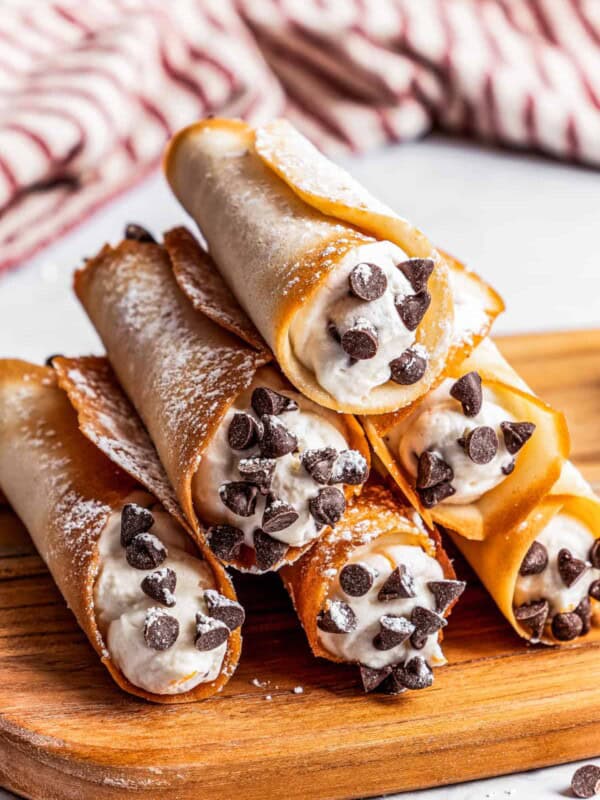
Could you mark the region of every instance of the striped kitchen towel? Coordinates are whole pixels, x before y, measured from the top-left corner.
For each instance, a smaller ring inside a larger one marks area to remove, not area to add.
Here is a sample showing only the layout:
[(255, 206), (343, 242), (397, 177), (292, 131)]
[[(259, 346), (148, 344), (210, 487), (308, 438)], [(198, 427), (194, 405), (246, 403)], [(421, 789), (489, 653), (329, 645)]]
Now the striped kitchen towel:
[(55, 0), (4, 0), (0, 31), (0, 270), (21, 261), (157, 166), (166, 138), (177, 128), (209, 113), (242, 116), (256, 123), (284, 113), (322, 149), (359, 151), (420, 136), (437, 127), (596, 166), (600, 165), (600, 0)]

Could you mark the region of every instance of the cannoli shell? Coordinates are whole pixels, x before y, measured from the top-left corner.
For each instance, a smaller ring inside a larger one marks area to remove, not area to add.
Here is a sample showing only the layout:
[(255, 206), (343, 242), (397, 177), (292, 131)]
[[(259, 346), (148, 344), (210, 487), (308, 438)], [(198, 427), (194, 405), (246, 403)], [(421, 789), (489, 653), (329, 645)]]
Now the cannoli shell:
[[(380, 536), (398, 531), (414, 537), (415, 546), (421, 546), (430, 555), (438, 560), (447, 579), (455, 579), (456, 575), (444, 550), (437, 530), (428, 533), (419, 522), (413, 510), (402, 505), (389, 489), (371, 481), (349, 506), (343, 519), (332, 529), (318, 540), (308, 552), (292, 565), (282, 568), (280, 575), (291, 598), (312, 650), (314, 654), (334, 661), (343, 661), (321, 646), (318, 634), (317, 617), (323, 606), (336, 575), (354, 551)], [(452, 610), (448, 607), (445, 617)]]
[[(126, 500), (140, 486), (108, 459), (79, 431), (76, 415), (65, 393), (59, 389), (53, 369), (14, 360), (2, 360), (0, 366), (0, 481), (4, 493), (26, 526), (36, 546), (79, 624), (116, 683), (128, 693), (159, 703), (177, 703), (203, 699), (222, 689), (235, 669), (240, 654), (241, 638), (239, 631), (232, 633), (222, 671), (216, 680), (179, 695), (159, 695), (148, 692), (130, 683), (110, 658), (96, 621), (93, 592), (98, 568), (98, 540), (112, 513), (122, 507)], [(212, 559), (211, 563), (217, 589), (232, 599), (236, 598), (227, 573)]]
[(386, 434), (412, 412), (418, 404), (391, 414), (374, 417), (364, 417), (362, 421), (378, 461), (397, 485), (413, 507), (419, 512), (429, 527), (436, 523), (456, 532), (467, 539), (482, 540), (499, 528), (511, 530), (528, 515), (551, 489), (560, 476), (562, 467), (569, 453), (570, 441), (565, 417), (531, 393), (528, 387), (500, 355), (491, 341), (486, 338), (464, 362), (448, 369), (444, 377), (457, 378), (472, 370), (478, 371), (485, 387), (492, 390), (506, 409), (516, 419), (535, 423), (536, 431), (517, 456), (515, 470), (497, 486), (474, 503), (463, 505), (440, 504), (432, 509), (424, 508), (414, 487), (414, 479), (406, 472), (385, 441)]
[[(140, 416), (152, 440), (188, 525), (203, 536), (193, 503), (192, 482), (203, 453), (232, 403), (251, 383), (257, 370), (269, 357), (265, 349), (255, 349), (196, 309), (177, 286), (167, 250), (157, 245), (125, 241), (116, 248), (106, 247), (75, 276), (75, 289), (105, 345), (116, 379), (104, 361), (78, 358), (75, 366), (56, 358), (61, 381), (78, 410), (83, 430), (111, 457), (143, 483), (171, 502), (163, 476), (144, 468), (141, 457), (136, 457), (149, 443), (136, 421), (127, 397)], [(354, 417), (346, 415), (340, 418), (350, 447), (359, 450), (369, 461), (369, 448), (362, 429)], [(240, 569), (255, 569), (253, 550), (243, 547), (240, 558), (231, 564)], [(306, 548), (289, 548), (284, 561), (294, 561)], [(347, 487), (348, 498), (358, 489)]]
[[(531, 544), (556, 514), (564, 511), (577, 518), (595, 534), (596, 538), (600, 537), (600, 502), (580, 474), (570, 462), (566, 462), (560, 479), (552, 490), (526, 519), (515, 527), (500, 526), (482, 542), (468, 540), (452, 531), (448, 532), (458, 548), (466, 558), (496, 603), (499, 609), (519, 635), (528, 640), (532, 633), (515, 619), (513, 611), (513, 598), (521, 564)], [(565, 644), (545, 634), (540, 640), (546, 644)], [(598, 629), (594, 628), (587, 638), (600, 636)]]
[[(322, 156), (290, 124), (280, 120), (256, 131), (239, 120), (210, 119), (199, 122), (176, 134), (165, 155), (165, 172), (175, 194), (197, 223), (207, 241), (210, 252), (230, 289), (258, 328), (290, 382), (309, 398), (327, 408), (350, 413), (379, 413), (407, 405), (429, 388), (445, 364), (451, 339), (453, 311), (446, 263), (421, 232), (378, 202), (344, 172)], [(340, 402), (323, 389), (297, 357), (291, 347), (290, 328), (297, 310), (311, 301), (348, 250), (369, 240), (373, 238), (392, 240), (411, 257), (431, 257), (437, 264), (428, 284), (432, 303), (415, 337), (429, 352), (429, 367), (421, 380), (409, 387), (388, 382), (374, 389), (367, 404), (361, 405), (355, 400)], [(266, 249), (265, 241), (277, 243)]]

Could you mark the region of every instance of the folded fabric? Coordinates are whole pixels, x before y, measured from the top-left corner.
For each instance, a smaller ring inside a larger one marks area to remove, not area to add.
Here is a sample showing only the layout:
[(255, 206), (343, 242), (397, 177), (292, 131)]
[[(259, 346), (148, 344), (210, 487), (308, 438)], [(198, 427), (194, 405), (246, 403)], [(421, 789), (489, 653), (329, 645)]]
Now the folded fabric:
[(294, 565), (283, 567), (281, 574), (314, 654), (334, 661), (358, 664), (364, 689), (392, 694), (430, 687), (434, 678), (432, 668), (446, 663), (440, 645), (446, 619), (465, 587), (465, 583), (457, 580), (436, 530), (428, 534), (414, 510), (402, 507), (397, 498), (380, 484), (369, 484), (351, 504), (339, 526), (325, 535)]
[(130, 477), (110, 461), (80, 433), (76, 415), (65, 393), (58, 387), (54, 370), (14, 360), (0, 360), (0, 485), (12, 507), (21, 518), (71, 610), (115, 682), (127, 692), (161, 704), (203, 699), (221, 690), (236, 668), (241, 646), (240, 627), (245, 617), (227, 573), (209, 550)]
[[(310, 543), (343, 516), (347, 499), (360, 490), (369, 470), (369, 450), (363, 431), (355, 418), (320, 408), (291, 388), (274, 366), (266, 364), (272, 357), (231, 306), (225, 305), (218, 324), (220, 298), (206, 291), (194, 308), (178, 286), (175, 275), (184, 276), (188, 260), (204, 261), (207, 257), (189, 234), (179, 229), (166, 235), (166, 247), (151, 242), (123, 241), (116, 248), (106, 247), (75, 276), (76, 292), (104, 342), (113, 369), (152, 438), (188, 523), (205, 529), (213, 553), (236, 568), (265, 572), (297, 559)], [(115, 431), (115, 421), (127, 419), (120, 387), (96, 359), (55, 359), (62, 381), (95, 440), (115, 454), (121, 451), (129, 436), (106, 436), (105, 428)], [(151, 488), (141, 470), (135, 476)], [(256, 346), (249, 345), (243, 337), (255, 340)]]
[(411, 0), (309, 0), (296, 4), (265, 0), (103, 0), (97, 2), (21, 0), (4, 8), (0, 52), (1, 119), (0, 124), (0, 268), (19, 262), (146, 174), (157, 163), (165, 141), (177, 128), (209, 113), (237, 115), (258, 123), (284, 113), (322, 149), (344, 148), (355, 151), (422, 136), (435, 126), (596, 165), (600, 164), (600, 125), (598, 73), (600, 30), (594, 4), (559, 0), (523, 4), (522, 0), (440, 0), (436, 4)]

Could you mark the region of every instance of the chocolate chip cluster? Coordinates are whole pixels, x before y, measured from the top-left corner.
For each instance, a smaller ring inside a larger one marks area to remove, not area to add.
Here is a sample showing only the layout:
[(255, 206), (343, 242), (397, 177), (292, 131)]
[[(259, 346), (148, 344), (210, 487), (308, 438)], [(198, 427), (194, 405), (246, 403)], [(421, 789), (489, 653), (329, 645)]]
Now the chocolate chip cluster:
[[(423, 319), (431, 303), (431, 296), (427, 289), (427, 284), (435, 266), (432, 259), (412, 258), (396, 265), (411, 285), (414, 293), (395, 298), (395, 306), (399, 316), (407, 330), (414, 331)], [(328, 322), (328, 331), (349, 357), (351, 365), (363, 360), (367, 360), (375, 357), (379, 347), (379, 338), (377, 328), (366, 319), (359, 317), (349, 329), (341, 333), (332, 321)], [(349, 277), (349, 290), (354, 297), (366, 303), (370, 303), (382, 297), (389, 287), (385, 273), (377, 264), (361, 263), (354, 268)], [(427, 366), (427, 357), (422, 349), (410, 347), (390, 362), (390, 379), (398, 384), (411, 385), (419, 381), (425, 373)]]
[[(155, 521), (151, 511), (134, 503), (128, 503), (122, 508), (121, 517), (120, 542), (125, 549), (126, 560), (131, 567), (141, 570), (155, 570), (143, 578), (140, 585), (143, 592), (153, 600), (170, 609), (176, 605), (177, 574), (173, 569), (160, 566), (168, 556), (167, 548), (156, 535), (149, 533)], [(196, 626), (195, 645), (198, 650), (205, 651), (217, 648), (227, 640), (231, 632), (242, 625), (245, 616), (242, 606), (213, 590), (205, 590), (204, 596), (208, 609), (208, 616), (199, 611), (196, 615)], [(144, 641), (149, 648), (159, 651), (168, 650), (174, 645), (180, 634), (179, 621), (160, 607), (150, 607), (146, 614), (144, 628)]]
[[(381, 615), (379, 619), (379, 630), (372, 642), (374, 648), (381, 651), (390, 650), (407, 642), (416, 650), (423, 649), (429, 637), (438, 633), (447, 624), (443, 615), (447, 608), (463, 593), (466, 583), (454, 580), (428, 581), (427, 587), (434, 597), (436, 606), (434, 611), (419, 605), (414, 606), (409, 617), (385, 612), (385, 604), (396, 599), (410, 599), (418, 597), (414, 579), (404, 564), (399, 564), (391, 573), (377, 592), (377, 602), (381, 604)], [(416, 654), (403, 663), (390, 664), (380, 669), (359, 665), (365, 692), (377, 690), (388, 694), (397, 694), (409, 689), (419, 689), (429, 687), (433, 681), (433, 673), (425, 658)], [(319, 613), (317, 619), (317, 627), (326, 633), (343, 635), (357, 630), (360, 621), (350, 603), (339, 600), (327, 600), (325, 606)], [(372, 590), (378, 574), (374, 568), (362, 563), (351, 563), (344, 566), (339, 575), (339, 581), (342, 591), (350, 598), (362, 597)]]
[[(452, 485), (454, 474), (453, 467), (432, 449), (422, 453), (419, 458), (416, 485), (417, 491), (424, 507), (432, 508), (457, 492)], [(456, 442), (475, 465), (487, 465), (497, 455), (499, 444), (498, 433), (490, 426), (479, 426), (465, 432)], [(482, 407), (483, 401), (482, 380), (477, 372), (473, 371), (464, 375), (453, 384), (450, 390), (450, 396), (460, 402), (464, 416), (470, 418), (477, 416)], [(533, 434), (536, 425), (529, 422), (515, 422), (503, 421), (500, 426), (505, 446), (510, 455), (516, 455)], [(505, 475), (509, 475), (515, 468), (515, 458), (500, 468)]]
[[(235, 451), (258, 450), (258, 454), (240, 458), (237, 468), (241, 479), (223, 484), (219, 489), (219, 496), (223, 504), (235, 515), (244, 518), (252, 517), (256, 512), (257, 500), (261, 495), (266, 498), (260, 525), (252, 532), (256, 564), (261, 571), (271, 569), (285, 557), (289, 546), (272, 535), (292, 526), (299, 518), (298, 510), (271, 490), (279, 459), (291, 453), (298, 453), (298, 440), (281, 419), (281, 415), (298, 411), (298, 404), (294, 400), (266, 387), (258, 387), (252, 392), (251, 405), (254, 414), (242, 411), (234, 414), (227, 432), (228, 445)], [(358, 485), (366, 480), (368, 472), (367, 460), (357, 451), (347, 450), (339, 452), (332, 447), (303, 451), (299, 456), (305, 470), (321, 488), (316, 495), (308, 500), (308, 508), (318, 530), (327, 525), (332, 527), (341, 519), (346, 507), (344, 492), (334, 484)], [(209, 543), (214, 553), (224, 561), (234, 561), (239, 557), (244, 540), (244, 532), (236, 526), (222, 524), (212, 526), (208, 532)]]
[[(544, 598), (526, 603), (514, 608), (515, 618), (524, 626), (530, 630), (532, 639), (540, 640), (546, 625), (550, 624), (552, 635), (559, 641), (570, 641), (589, 632), (591, 625), (591, 606), (590, 597), (600, 601), (600, 580), (594, 579), (589, 584), (587, 594), (573, 611), (557, 613), (550, 617), (550, 602)], [(563, 548), (558, 552), (556, 564), (561, 580), (568, 589), (582, 579), (588, 571), (588, 563), (575, 557), (567, 548)], [(519, 574), (523, 576), (531, 576), (543, 573), (549, 567), (549, 557), (546, 547), (540, 542), (534, 541), (527, 552), (520, 567)], [(600, 540), (596, 540), (589, 551), (589, 562), (594, 569), (600, 569)]]

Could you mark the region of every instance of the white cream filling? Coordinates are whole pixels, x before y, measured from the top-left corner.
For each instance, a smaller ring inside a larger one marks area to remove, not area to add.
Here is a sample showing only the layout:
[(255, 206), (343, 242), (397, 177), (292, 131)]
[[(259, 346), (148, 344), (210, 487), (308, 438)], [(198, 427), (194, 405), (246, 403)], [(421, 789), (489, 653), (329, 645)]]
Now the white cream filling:
[(301, 455), (305, 450), (332, 447), (339, 451), (349, 449), (335, 413), (319, 407), (296, 392), (285, 389), (277, 373), (271, 368), (263, 368), (258, 371), (250, 388), (238, 397), (234, 405), (230, 408), (204, 454), (193, 480), (192, 488), (195, 507), (206, 524), (229, 524), (244, 532), (245, 544), (253, 548), (253, 533), (260, 527), (267, 497), (258, 494), (254, 515), (247, 517), (238, 516), (224, 505), (219, 495), (219, 487), (229, 482), (244, 480), (237, 470), (241, 458), (251, 458), (260, 455), (258, 446), (243, 451), (233, 450), (228, 444), (228, 429), (235, 413), (243, 411), (258, 419), (251, 406), (252, 391), (258, 387), (267, 387), (296, 400), (299, 410), (285, 412), (278, 416), (280, 420), (298, 439), (298, 450), (277, 459), (270, 491), (279, 499), (293, 506), (299, 516), (296, 522), (284, 529), (269, 535), (291, 546), (303, 546), (317, 537), (321, 529), (315, 522), (309, 511), (309, 500), (317, 495), (323, 487), (314, 481), (301, 463)]
[[(105, 640), (110, 657), (132, 684), (155, 694), (176, 694), (185, 692), (202, 683), (216, 679), (220, 672), (227, 647), (226, 643), (211, 651), (200, 652), (195, 646), (195, 616), (198, 611), (207, 614), (207, 605), (204, 599), (204, 590), (216, 588), (210, 566), (193, 554), (194, 547), (169, 514), (158, 505), (151, 508), (155, 522), (150, 532), (158, 537), (168, 549), (168, 556), (159, 568), (169, 567), (175, 571), (177, 578), (175, 593), (176, 605), (168, 608), (146, 595), (141, 588), (142, 579), (155, 570), (139, 570), (129, 565), (120, 541), (121, 512), (113, 512), (99, 540), (99, 570), (94, 589), (94, 603), (98, 624)], [(144, 641), (145, 612), (152, 607), (159, 607), (178, 620), (180, 628), (178, 639), (170, 649), (162, 651), (153, 650)], [(149, 508), (156, 500), (145, 493), (137, 493), (127, 502), (133, 502)]]
[[(316, 297), (295, 315), (290, 330), (291, 345), (296, 356), (306, 368), (314, 373), (319, 384), (339, 402), (359, 401), (365, 402), (373, 389), (390, 381), (390, 362), (401, 355), (415, 340), (415, 331), (411, 332), (404, 325), (395, 307), (395, 299), (414, 294), (414, 290), (396, 265), (409, 258), (399, 247), (388, 241), (379, 241), (356, 247), (348, 252), (321, 287)], [(333, 322), (341, 336), (359, 320), (366, 320), (377, 330), (379, 342), (376, 356), (353, 363), (328, 330), (328, 322)], [(356, 298), (349, 292), (349, 275), (360, 262), (379, 265), (387, 277), (388, 287), (382, 298), (369, 302)]]
[[(539, 534), (536, 540), (546, 548), (548, 556), (548, 564), (540, 574), (525, 576), (519, 575), (515, 586), (514, 605), (517, 606), (537, 600), (547, 600), (550, 608), (548, 618), (549, 624), (555, 614), (573, 611), (587, 595), (590, 584), (594, 581), (600, 579), (600, 570), (593, 568), (589, 560), (590, 550), (595, 540), (594, 535), (586, 525), (574, 517), (566, 513), (558, 513)], [(566, 586), (559, 573), (557, 560), (559, 551), (564, 548), (568, 549), (574, 557), (587, 563), (588, 568), (570, 587)]]
[[(440, 646), (438, 633), (430, 635), (422, 649), (414, 649), (409, 640), (388, 650), (379, 650), (373, 644), (374, 639), (380, 631), (379, 619), (384, 615), (404, 616), (409, 620), (414, 607), (419, 606), (435, 612), (436, 605), (435, 598), (427, 587), (427, 582), (444, 580), (443, 572), (439, 563), (419, 546), (400, 544), (406, 537), (393, 535), (384, 537), (385, 541), (376, 540), (355, 551), (346, 564), (360, 563), (372, 568), (377, 574), (370, 590), (362, 597), (352, 597), (346, 594), (341, 587), (338, 574), (332, 583), (328, 599), (342, 601), (351, 607), (357, 618), (356, 630), (348, 633), (328, 633), (318, 628), (319, 641), (330, 653), (349, 662), (356, 662), (375, 669), (380, 669), (389, 665), (405, 663), (417, 655), (423, 657), (431, 667), (443, 665), (446, 661)], [(416, 597), (384, 601), (378, 601), (378, 593), (394, 569), (403, 564), (413, 577)]]
[[(514, 421), (513, 417), (500, 405), (492, 391), (483, 386), (483, 403), (480, 411), (475, 417), (465, 417), (460, 402), (451, 397), (449, 393), (455, 381), (447, 379), (423, 399), (412, 413), (388, 433), (385, 439), (392, 452), (397, 454), (404, 469), (416, 480), (420, 455), (426, 451), (434, 452), (453, 468), (454, 478), (451, 483), (456, 493), (441, 502), (448, 504), (467, 504), (475, 502), (483, 495), (499, 485), (506, 477), (501, 468), (510, 465), (513, 458), (507, 451), (500, 427), (502, 421)], [(480, 426), (487, 426), (494, 429), (498, 438), (498, 449), (496, 455), (486, 464), (476, 464), (468, 456), (457, 440), (473, 429)]]

